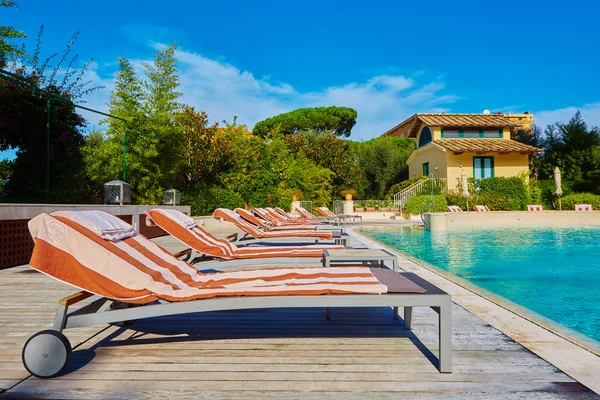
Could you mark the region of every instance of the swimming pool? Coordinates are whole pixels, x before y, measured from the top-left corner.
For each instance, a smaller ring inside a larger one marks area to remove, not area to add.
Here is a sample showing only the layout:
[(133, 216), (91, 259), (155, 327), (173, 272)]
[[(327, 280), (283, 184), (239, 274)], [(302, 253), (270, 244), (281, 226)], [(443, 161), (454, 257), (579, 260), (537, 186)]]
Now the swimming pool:
[(363, 227), (359, 232), (398, 250), (422, 260), (531, 310), (551, 320), (600, 342), (600, 227), (555, 228), (483, 229), (455, 232), (430, 232), (421, 228), (396, 226), (392, 227)]

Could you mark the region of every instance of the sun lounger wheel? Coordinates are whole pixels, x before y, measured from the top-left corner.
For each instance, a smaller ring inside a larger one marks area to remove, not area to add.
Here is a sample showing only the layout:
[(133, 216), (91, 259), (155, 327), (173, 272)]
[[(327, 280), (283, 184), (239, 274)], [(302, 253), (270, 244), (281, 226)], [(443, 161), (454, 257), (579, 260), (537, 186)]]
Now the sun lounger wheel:
[(60, 332), (55, 330), (43, 330), (30, 337), (25, 344), (22, 353), (22, 360), (25, 367), (29, 373), (39, 378), (50, 378), (59, 374), (68, 363), (71, 357), (72, 351), (71, 345), (66, 336)]

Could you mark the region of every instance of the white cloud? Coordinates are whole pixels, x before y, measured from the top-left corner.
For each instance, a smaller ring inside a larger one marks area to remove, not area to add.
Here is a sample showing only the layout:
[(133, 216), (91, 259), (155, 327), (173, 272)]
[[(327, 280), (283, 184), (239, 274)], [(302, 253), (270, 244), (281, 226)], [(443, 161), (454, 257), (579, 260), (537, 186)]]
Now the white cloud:
[(540, 111), (534, 112), (534, 123), (543, 128), (550, 124), (559, 123), (567, 123), (574, 115), (578, 110), (581, 111), (582, 117), (589, 127), (595, 126), (600, 127), (600, 102), (596, 102), (577, 107), (567, 107), (554, 110)]
[[(245, 124), (251, 129), (256, 122), (275, 115), (303, 107), (328, 106), (332, 105), (352, 107), (358, 111), (358, 119), (352, 135), (355, 140), (372, 138), (381, 134), (415, 112), (444, 112), (459, 97), (441, 94), (445, 86), (441, 81), (422, 82), (423, 76), (419, 76), (419, 82), (413, 77), (389, 74), (374, 76), (363, 82), (351, 82), (343, 85), (326, 87), (321, 90), (309, 92), (300, 92), (287, 83), (274, 82), (266, 77), (256, 77), (252, 72), (242, 70), (235, 66), (191, 51), (179, 50), (176, 55), (178, 59), (178, 72), (180, 79), (180, 90), (183, 94), (182, 102), (193, 106), (197, 109), (205, 110), (213, 121), (232, 120), (234, 115), (238, 117), (238, 122)], [(100, 107), (104, 109), (114, 82), (114, 72), (110, 79), (103, 79), (98, 76), (97, 66), (90, 69), (89, 74), (97, 74), (95, 81), (107, 86), (105, 90), (93, 93), (87, 100), (93, 108)], [(132, 62), (138, 69), (142, 60), (136, 60)], [(153, 48), (161, 48), (163, 44), (152, 44)], [(91, 121), (98, 120), (91, 117)]]

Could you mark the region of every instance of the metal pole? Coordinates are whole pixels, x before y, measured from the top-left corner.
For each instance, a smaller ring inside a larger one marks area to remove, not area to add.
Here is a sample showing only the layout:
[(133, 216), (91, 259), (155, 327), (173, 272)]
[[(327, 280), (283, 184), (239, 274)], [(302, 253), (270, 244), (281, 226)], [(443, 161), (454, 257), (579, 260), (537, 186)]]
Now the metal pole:
[(47, 110), (47, 114), (46, 141), (46, 179), (45, 200), (47, 204), (49, 201), (49, 193), (50, 171), (50, 119), (51, 121), (50, 114), (50, 99), (49, 99), (46, 106)]

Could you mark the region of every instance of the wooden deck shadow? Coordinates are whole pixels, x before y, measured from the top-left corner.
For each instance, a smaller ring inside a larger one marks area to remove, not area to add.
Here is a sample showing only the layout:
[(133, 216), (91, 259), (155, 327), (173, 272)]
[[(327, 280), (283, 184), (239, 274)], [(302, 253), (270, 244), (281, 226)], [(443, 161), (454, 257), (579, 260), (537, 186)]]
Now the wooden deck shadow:
[[(154, 344), (225, 339), (314, 338), (407, 338), (437, 368), (438, 358), (418, 337), (412, 330), (405, 330), (403, 318), (394, 321), (392, 308), (382, 307), (349, 307), (347, 308), (333, 308), (331, 312), (332, 320), (325, 321), (325, 308), (286, 308), (235, 310), (194, 313), (182, 315), (151, 318), (137, 321), (132, 325), (120, 328), (87, 349), (74, 351), (71, 362), (64, 374), (75, 371), (92, 362), (96, 354), (95, 350), (104, 347), (134, 346), (138, 344)], [(129, 334), (125, 339), (116, 339)]]

